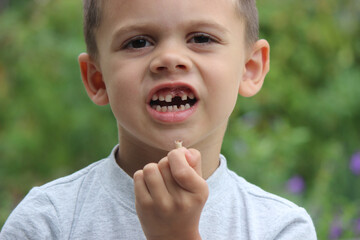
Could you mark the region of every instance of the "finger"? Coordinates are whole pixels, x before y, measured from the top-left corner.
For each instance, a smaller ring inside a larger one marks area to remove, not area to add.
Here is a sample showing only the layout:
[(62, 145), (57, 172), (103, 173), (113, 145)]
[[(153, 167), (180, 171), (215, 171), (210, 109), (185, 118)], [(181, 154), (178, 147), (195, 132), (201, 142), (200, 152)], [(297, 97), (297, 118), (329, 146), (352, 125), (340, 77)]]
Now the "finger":
[(205, 188), (206, 182), (189, 164), (185, 156), (188, 150), (184, 148), (179, 148), (181, 149), (176, 149), (169, 152), (168, 157), (171, 173), (175, 180), (181, 187), (190, 192), (196, 193), (203, 190)]
[(168, 192), (162, 176), (156, 163), (150, 163), (145, 166), (143, 170), (144, 178), (145, 183), (153, 200), (156, 202), (160, 203), (168, 196)]
[(177, 192), (178, 186), (178, 185), (172, 175), (170, 168), (169, 162), (167, 156), (159, 161), (158, 165), (160, 172), (161, 173), (166, 186), (168, 191), (170, 195), (175, 196), (173, 195)]
[(201, 154), (198, 150), (194, 149), (188, 149), (188, 152), (185, 153), (186, 158), (190, 166), (196, 171), (199, 176), (202, 176), (202, 167)]
[(152, 201), (152, 199), (144, 180), (143, 171), (144, 170), (139, 170), (134, 174), (133, 178), (134, 182), (134, 189), (136, 201), (136, 203), (140, 203), (142, 205), (149, 205)]

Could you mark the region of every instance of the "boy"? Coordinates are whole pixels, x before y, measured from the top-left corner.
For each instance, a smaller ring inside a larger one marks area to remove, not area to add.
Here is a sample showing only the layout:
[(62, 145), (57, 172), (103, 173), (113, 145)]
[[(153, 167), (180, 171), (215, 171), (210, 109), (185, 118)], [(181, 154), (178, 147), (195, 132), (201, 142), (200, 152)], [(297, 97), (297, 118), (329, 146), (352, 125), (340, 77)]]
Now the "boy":
[[(72, 175), (33, 189), (9, 217), (0, 235), (1, 239), (215, 239), (290, 239), (308, 240), (317, 239), (311, 219), (305, 210), (286, 200), (263, 191), (227, 169), (225, 157), (219, 153), (229, 117), (234, 108), (238, 94), (247, 98), (259, 92), (269, 68), (269, 44), (264, 40), (257, 40), (257, 11), (253, 0), (85, 0), (85, 34), (88, 52), (80, 55), (79, 60), (82, 77), (87, 93), (95, 104), (104, 105), (109, 103), (116, 119), (119, 133), (119, 145), (115, 147), (110, 156)], [(174, 148), (175, 140), (181, 140), (185, 147)]]

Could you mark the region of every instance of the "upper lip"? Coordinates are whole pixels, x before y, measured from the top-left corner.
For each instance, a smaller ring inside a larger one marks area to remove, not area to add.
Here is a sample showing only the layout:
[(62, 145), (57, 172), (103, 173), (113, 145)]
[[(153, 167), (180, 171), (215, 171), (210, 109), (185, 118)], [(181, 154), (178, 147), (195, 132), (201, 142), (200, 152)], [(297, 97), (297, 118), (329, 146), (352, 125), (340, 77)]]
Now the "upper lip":
[(151, 102), (152, 98), (153, 95), (160, 90), (163, 89), (170, 88), (168, 89), (184, 88), (188, 88), (194, 95), (196, 99), (199, 99), (198, 94), (195, 88), (189, 84), (183, 82), (177, 81), (175, 82), (170, 82), (164, 83), (157, 85), (151, 89), (149, 93), (147, 98), (147, 102), (148, 104)]

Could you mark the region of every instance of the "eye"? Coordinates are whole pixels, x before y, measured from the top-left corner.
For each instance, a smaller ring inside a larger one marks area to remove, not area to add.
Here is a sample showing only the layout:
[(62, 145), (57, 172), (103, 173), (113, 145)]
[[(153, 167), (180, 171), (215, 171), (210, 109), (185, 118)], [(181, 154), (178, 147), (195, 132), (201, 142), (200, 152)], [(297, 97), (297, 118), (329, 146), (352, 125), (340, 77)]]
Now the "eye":
[(204, 33), (197, 33), (193, 35), (193, 36), (189, 41), (189, 43), (202, 44), (208, 44), (212, 43), (217, 42), (216, 39), (215, 39), (209, 35)]
[(147, 37), (143, 36), (139, 36), (134, 38), (133, 38), (129, 40), (126, 42), (125, 43), (123, 48), (126, 49), (139, 49), (149, 47), (153, 45), (153, 44)]

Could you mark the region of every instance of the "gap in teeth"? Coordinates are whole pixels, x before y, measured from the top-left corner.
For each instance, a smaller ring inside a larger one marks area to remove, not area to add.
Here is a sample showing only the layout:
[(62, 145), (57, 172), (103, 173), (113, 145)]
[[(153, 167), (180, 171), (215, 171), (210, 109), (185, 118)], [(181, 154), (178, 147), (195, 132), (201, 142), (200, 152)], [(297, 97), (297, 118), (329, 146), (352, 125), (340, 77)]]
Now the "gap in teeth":
[(164, 89), (154, 94), (150, 103), (151, 107), (157, 111), (162, 112), (173, 112), (182, 111), (190, 108), (196, 103), (197, 99), (196, 99), (194, 94), (187, 88), (179, 88), (177, 89)]
[(160, 107), (176, 106), (179, 108), (183, 105), (186, 106), (187, 103), (190, 107), (194, 105), (197, 101), (198, 100), (194, 98), (194, 99), (187, 98), (188, 99), (184, 100), (186, 98), (182, 97), (176, 96), (176, 97), (169, 99), (163, 101), (159, 99), (154, 101), (153, 99), (150, 103), (151, 106), (155, 106), (159, 105)]
[(195, 99), (195, 95), (188, 89), (165, 89), (167, 90), (163, 90), (156, 93), (152, 96), (152, 101), (158, 101), (156, 100), (163, 101), (170, 103), (176, 97), (180, 97), (181, 99), (181, 100), (185, 101), (188, 99), (194, 100)]

